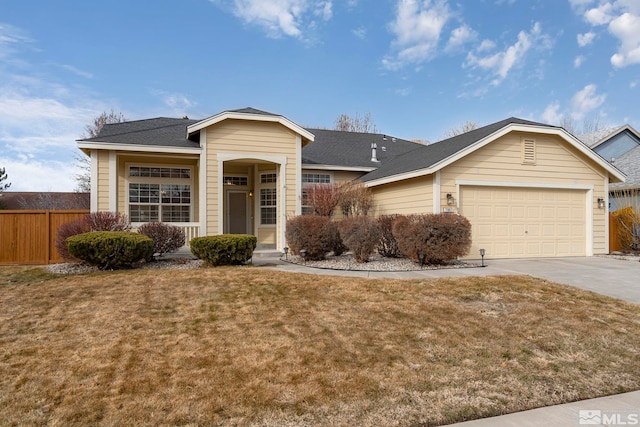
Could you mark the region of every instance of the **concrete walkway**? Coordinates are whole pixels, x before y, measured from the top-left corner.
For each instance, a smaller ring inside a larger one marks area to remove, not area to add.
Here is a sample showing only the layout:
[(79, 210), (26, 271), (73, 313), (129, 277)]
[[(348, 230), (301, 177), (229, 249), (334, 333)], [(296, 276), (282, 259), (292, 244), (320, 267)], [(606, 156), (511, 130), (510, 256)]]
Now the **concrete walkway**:
[[(525, 274), (569, 285), (621, 299), (640, 305), (640, 262), (616, 259), (609, 257), (581, 257), (576, 258), (523, 259), (515, 260), (486, 260), (487, 267), (481, 268), (423, 270), (408, 272), (382, 272), (348, 271), (317, 269), (284, 262), (277, 258), (253, 258), (253, 264), (276, 270), (323, 275), (337, 275), (347, 277), (386, 278), (405, 278), (409, 279), (472, 276)], [(456, 424), (456, 426), (479, 427), (530, 427), (596, 425), (617, 426), (640, 425), (640, 391), (547, 407)]]

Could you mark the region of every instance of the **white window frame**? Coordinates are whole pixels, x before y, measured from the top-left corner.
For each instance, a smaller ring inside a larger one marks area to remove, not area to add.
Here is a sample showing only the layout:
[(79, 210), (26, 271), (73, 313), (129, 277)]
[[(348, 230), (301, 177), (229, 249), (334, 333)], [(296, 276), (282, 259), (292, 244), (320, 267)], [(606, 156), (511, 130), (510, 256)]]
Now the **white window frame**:
[[(315, 185), (322, 184), (334, 184), (334, 179), (333, 174), (324, 172), (302, 172), (300, 199), (301, 201), (301, 209), (300, 211), (302, 215), (310, 215), (314, 212), (304, 212), (306, 208), (310, 208), (309, 205), (304, 204), (305, 189)], [(329, 177), (329, 182), (304, 182), (304, 175), (324, 175)]]
[[(187, 222), (175, 222), (175, 224), (185, 224), (193, 221), (195, 205), (195, 195), (194, 174), (195, 170), (194, 166), (178, 164), (164, 164), (152, 163), (126, 162), (125, 167), (125, 213), (130, 216), (130, 205), (136, 205), (136, 203), (130, 203), (130, 184), (188, 185), (190, 190), (189, 219)], [(130, 176), (130, 167), (159, 168), (184, 169), (189, 169), (190, 173), (190, 178), (168, 178), (154, 177)], [(162, 222), (162, 203), (161, 201), (156, 205), (159, 206), (158, 221)], [(133, 227), (138, 227), (146, 222), (132, 222)], [(167, 204), (167, 206), (186, 206), (186, 204)], [(149, 204), (149, 206), (155, 206), (155, 204)]]
[[(278, 182), (279, 178), (276, 170), (270, 170), (266, 171), (260, 171), (258, 175), (258, 190), (256, 193), (257, 200), (258, 222), (259, 227), (264, 228), (276, 228), (278, 223)], [(275, 224), (267, 224), (263, 223), (262, 212), (263, 208), (275, 208)], [(262, 190), (266, 190), (269, 189), (275, 191), (275, 205), (262, 205)], [(262, 178), (266, 175), (275, 175), (275, 182), (262, 183)]]

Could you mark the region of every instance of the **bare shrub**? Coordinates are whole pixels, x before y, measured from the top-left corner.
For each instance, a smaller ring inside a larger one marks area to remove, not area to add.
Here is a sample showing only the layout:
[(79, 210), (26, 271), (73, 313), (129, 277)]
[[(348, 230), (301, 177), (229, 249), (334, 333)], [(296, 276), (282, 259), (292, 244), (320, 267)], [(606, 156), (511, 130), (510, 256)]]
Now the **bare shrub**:
[(173, 252), (185, 245), (185, 235), (184, 230), (179, 227), (159, 222), (153, 222), (144, 224), (138, 228), (138, 233), (148, 236), (154, 241), (154, 254), (161, 256), (167, 253)]
[(68, 251), (67, 242), (67, 238), (76, 235), (85, 233), (91, 231), (85, 216), (83, 218), (62, 224), (57, 230), (55, 242), (55, 247), (61, 257), (67, 261), (71, 261), (75, 259)]
[(620, 209), (613, 213), (613, 216), (616, 220), (618, 224), (618, 235), (620, 243), (622, 246), (623, 250), (640, 251), (640, 214), (632, 207), (630, 206), (625, 208)]
[(363, 215), (367, 215), (373, 204), (373, 195), (370, 189), (361, 182), (353, 181), (349, 181), (340, 184), (340, 195), (339, 204), (344, 216)]
[(323, 260), (328, 252), (333, 251), (336, 255), (340, 255), (344, 249), (337, 226), (327, 216), (302, 215), (288, 219), (286, 227), (286, 239), (292, 253), (299, 255), (301, 250), (306, 250), (306, 258), (310, 260)]
[(377, 249), (379, 254), (385, 257), (399, 257), (400, 253), (397, 240), (393, 234), (393, 224), (398, 216), (396, 213), (391, 215), (383, 215), (377, 218), (379, 233), (378, 245)]
[(302, 204), (308, 206), (313, 210), (314, 214), (327, 217), (331, 217), (335, 209), (338, 205), (340, 201), (340, 188), (332, 184), (316, 184), (305, 188), (305, 194), (303, 197)]
[(103, 211), (101, 212), (94, 212), (87, 215), (87, 221), (91, 231), (131, 231), (131, 224), (127, 215), (120, 212), (115, 212)]
[(464, 255), (468, 254), (471, 246), (471, 225), (465, 217), (453, 214), (443, 213), (421, 215), (399, 216), (393, 224), (393, 233), (396, 238), (401, 253), (416, 262), (420, 261), (420, 252), (424, 253), (424, 262), (428, 264), (443, 264)]
[(343, 243), (353, 254), (354, 259), (358, 262), (363, 263), (368, 261), (370, 256), (374, 252), (379, 240), (379, 228), (377, 220), (364, 216), (354, 216), (346, 218), (340, 222), (338, 226)]

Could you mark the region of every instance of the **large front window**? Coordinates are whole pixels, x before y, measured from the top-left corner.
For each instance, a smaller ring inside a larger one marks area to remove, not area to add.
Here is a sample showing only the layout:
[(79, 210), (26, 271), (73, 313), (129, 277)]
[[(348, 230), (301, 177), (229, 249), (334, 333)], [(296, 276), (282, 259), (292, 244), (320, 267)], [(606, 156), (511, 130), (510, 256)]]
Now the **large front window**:
[(131, 222), (190, 222), (192, 213), (191, 170), (186, 168), (175, 168), (145, 167), (131, 166), (129, 170), (128, 198), (129, 206), (129, 214)]

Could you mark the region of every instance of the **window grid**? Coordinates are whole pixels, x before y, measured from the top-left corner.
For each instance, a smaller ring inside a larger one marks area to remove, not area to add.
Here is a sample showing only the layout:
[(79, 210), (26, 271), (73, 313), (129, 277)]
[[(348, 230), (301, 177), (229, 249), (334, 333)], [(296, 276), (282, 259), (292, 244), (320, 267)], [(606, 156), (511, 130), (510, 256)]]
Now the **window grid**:
[(276, 223), (277, 215), (276, 211), (277, 201), (277, 193), (275, 188), (264, 188), (260, 190), (260, 221), (261, 225), (275, 225)]
[(328, 174), (321, 174), (303, 173), (302, 176), (302, 183), (306, 183), (313, 184), (321, 183), (322, 184), (331, 183), (331, 176)]
[(149, 177), (166, 178), (170, 178), (191, 179), (191, 170), (187, 168), (179, 168), (147, 167), (131, 166), (129, 169), (129, 177)]
[(191, 215), (191, 186), (184, 184), (159, 184), (129, 183), (129, 215), (132, 222), (149, 222), (160, 221), (160, 217), (163, 222), (189, 222)]
[(264, 173), (260, 175), (260, 180), (261, 184), (272, 183), (276, 183), (277, 181), (277, 177), (276, 173)]
[(244, 176), (226, 176), (225, 175), (224, 180), (225, 185), (242, 186), (247, 186), (248, 184), (248, 177)]

